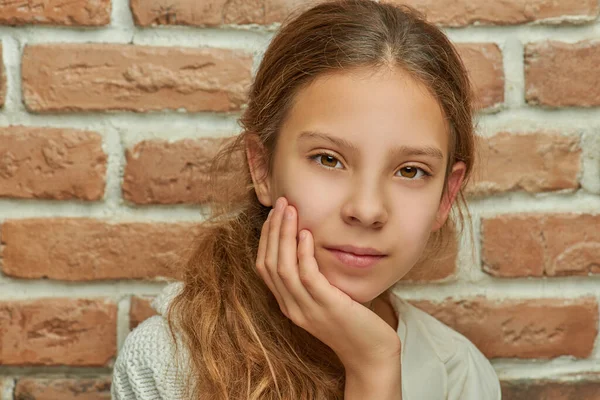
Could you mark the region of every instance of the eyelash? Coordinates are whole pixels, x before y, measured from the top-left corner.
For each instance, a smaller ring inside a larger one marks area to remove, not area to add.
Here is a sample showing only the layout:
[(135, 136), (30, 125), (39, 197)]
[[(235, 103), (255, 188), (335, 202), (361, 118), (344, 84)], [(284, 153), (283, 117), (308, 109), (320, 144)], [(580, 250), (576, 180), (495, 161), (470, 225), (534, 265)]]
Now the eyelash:
[[(334, 158), (337, 162), (341, 164), (338, 158), (334, 155), (326, 152), (321, 152), (323, 153), (319, 153), (312, 155), (308, 156), (308, 159), (316, 163), (322, 167), (328, 169), (340, 169), (338, 168), (326, 166), (321, 163), (317, 161), (319, 157), (324, 156), (328, 156)], [(422, 176), (419, 178), (410, 178), (400, 177), (402, 178), (410, 180), (426, 179), (433, 175), (422, 168), (412, 165), (408, 165), (403, 168), (414, 168), (421, 172)], [(397, 171), (400, 171), (402, 168), (401, 169)]]

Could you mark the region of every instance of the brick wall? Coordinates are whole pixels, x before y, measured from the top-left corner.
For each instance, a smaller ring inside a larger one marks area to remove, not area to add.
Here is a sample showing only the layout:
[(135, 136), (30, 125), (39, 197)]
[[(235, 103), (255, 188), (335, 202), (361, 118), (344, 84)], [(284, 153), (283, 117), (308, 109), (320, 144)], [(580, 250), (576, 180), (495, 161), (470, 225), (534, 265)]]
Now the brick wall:
[[(200, 222), (208, 159), (222, 139), (238, 132), (236, 120), (255, 66), (276, 25), (300, 0), (112, 0), (62, 2), (51, 0), (35, 3), (23, 1), (0, 3), (0, 252), (0, 399), (109, 399), (111, 365), (127, 333), (152, 313), (147, 302), (164, 287), (164, 278), (178, 278), (173, 264)], [(470, 338), (491, 360), (502, 381), (504, 399), (593, 399), (600, 390), (598, 315), (600, 256), (600, 63), (598, 0), (508, 0), (501, 2), (482, 0), (408, 0), (441, 26), (457, 44), (477, 87), (478, 125), (483, 163), (481, 172), (469, 189), (473, 226), (442, 261), (417, 266), (396, 291)], [(468, 248), (469, 238), (476, 244), (474, 253)]]

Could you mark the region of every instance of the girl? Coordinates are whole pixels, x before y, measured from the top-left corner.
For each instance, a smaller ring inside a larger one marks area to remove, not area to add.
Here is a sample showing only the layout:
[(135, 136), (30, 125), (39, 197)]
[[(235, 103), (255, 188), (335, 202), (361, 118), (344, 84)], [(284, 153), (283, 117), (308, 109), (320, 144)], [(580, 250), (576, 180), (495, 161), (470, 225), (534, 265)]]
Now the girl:
[[(186, 267), (183, 285), (170, 285), (154, 304), (161, 315), (148, 319), (129, 335), (115, 364), (112, 390), (115, 399), (418, 399), (500, 400), (500, 384), (490, 363), (466, 338), (394, 295), (389, 289), (416, 264), (442, 246), (450, 231), (448, 217), (456, 198), (464, 203), (461, 193), (472, 169), (474, 145), (470, 88), (465, 68), (447, 37), (409, 8), (366, 0), (347, 0), (320, 4), (285, 24), (273, 39), (262, 60), (249, 95), (248, 107), (241, 118), (244, 131), (215, 158), (214, 173), (243, 186), (241, 191), (227, 190), (227, 184), (215, 185), (213, 212)], [(244, 155), (243, 170), (230, 171), (236, 155)]]

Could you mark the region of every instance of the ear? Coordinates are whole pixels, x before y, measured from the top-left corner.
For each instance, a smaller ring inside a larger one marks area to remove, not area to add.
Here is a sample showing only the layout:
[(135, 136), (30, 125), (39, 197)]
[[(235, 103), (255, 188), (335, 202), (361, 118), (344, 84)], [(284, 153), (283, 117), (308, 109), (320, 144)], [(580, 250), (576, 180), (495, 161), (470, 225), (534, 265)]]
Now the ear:
[(259, 201), (262, 205), (269, 207), (273, 205), (271, 200), (270, 191), (270, 183), (268, 175), (268, 170), (266, 162), (266, 150), (260, 141), (259, 136), (253, 133), (247, 133), (245, 139), (245, 147), (247, 160), (256, 194)]
[(441, 199), (434, 224), (432, 228), (432, 232), (439, 230), (443, 226), (447, 219), (450, 211), (458, 193), (465, 176), (466, 168), (465, 162), (457, 162), (452, 166), (452, 170), (448, 178), (446, 190), (443, 194)]

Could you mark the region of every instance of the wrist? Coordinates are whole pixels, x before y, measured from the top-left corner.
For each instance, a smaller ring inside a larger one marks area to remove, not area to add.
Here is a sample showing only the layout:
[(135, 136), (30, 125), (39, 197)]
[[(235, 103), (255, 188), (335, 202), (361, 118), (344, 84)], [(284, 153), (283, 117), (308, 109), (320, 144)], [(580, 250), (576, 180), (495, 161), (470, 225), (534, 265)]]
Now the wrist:
[(388, 365), (382, 365), (376, 368), (364, 366), (362, 370), (346, 369), (345, 400), (363, 399), (367, 398), (372, 399), (391, 399), (395, 400), (402, 399), (402, 387), (401, 366), (400, 359), (395, 362)]
[(401, 342), (399, 337), (395, 336), (395, 340), (387, 345), (379, 347), (383, 350), (373, 351), (367, 355), (352, 354), (352, 357), (339, 357), (347, 373), (358, 374), (362, 375), (366, 371), (375, 371), (386, 370), (390, 367), (396, 365), (399, 367), (401, 363)]
[(349, 377), (357, 381), (363, 382), (367, 383), (371, 381), (379, 382), (383, 379), (388, 379), (392, 380), (399, 376), (401, 371), (401, 360), (399, 355), (396, 357), (391, 357), (384, 362), (374, 363), (352, 363), (344, 364), (346, 378)]

